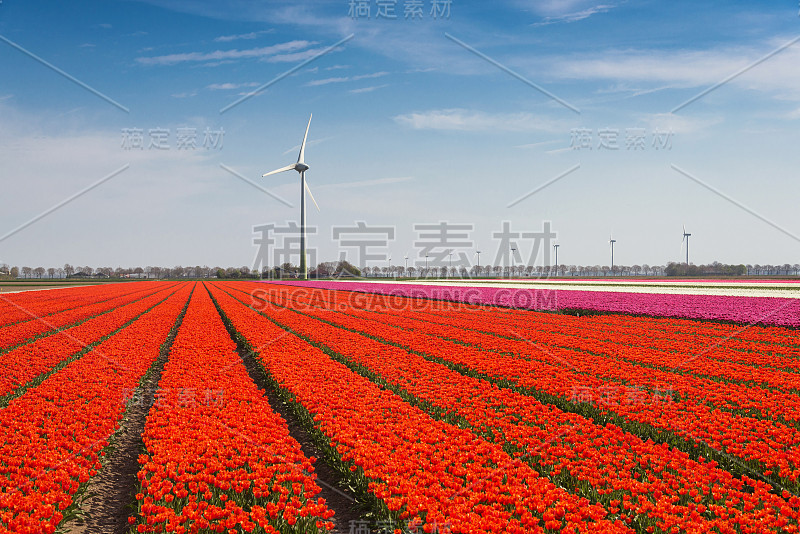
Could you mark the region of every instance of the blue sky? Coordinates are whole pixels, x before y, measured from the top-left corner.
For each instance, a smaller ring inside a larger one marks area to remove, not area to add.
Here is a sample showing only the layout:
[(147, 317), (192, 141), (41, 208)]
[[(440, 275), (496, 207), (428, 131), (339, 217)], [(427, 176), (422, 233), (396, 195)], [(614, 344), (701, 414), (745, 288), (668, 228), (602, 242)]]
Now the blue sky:
[[(614, 234), (616, 264), (661, 264), (682, 259), (681, 225), (691, 232), (692, 262), (798, 263), (800, 244), (795, 204), (799, 194), (797, 134), (800, 117), (800, 42), (775, 52), (800, 34), (797, 2), (595, 2), (576, 0), (473, 2), (451, 0), (447, 17), (431, 15), (432, 0), (421, 1), (422, 17), (405, 19), (406, 0), (388, 1), (398, 18), (378, 17), (379, 1), (370, 0), (370, 17), (351, 17), (349, 0), (306, 2), (183, 1), (51, 2), (4, 0), (0, 6), (0, 102), (2, 177), (0, 229), (2, 236), (126, 165), (125, 170), (0, 242), (0, 260), (14, 265), (57, 266), (66, 262), (96, 266), (175, 265), (252, 265), (256, 254), (253, 226), (297, 220), (299, 183), (293, 172), (261, 179), (262, 173), (293, 162), (308, 116), (312, 111), (307, 179), (323, 211), (309, 210), (308, 223), (318, 228), (310, 243), (321, 260), (334, 260), (342, 249), (331, 229), (358, 223), (397, 228), (387, 247), (370, 248), (373, 254), (420, 261), (422, 245), (413, 225), (441, 222), (473, 224), (465, 245), (454, 247), (472, 260), (475, 247), (483, 251), (482, 263), (507, 260), (493, 236), (507, 220), (516, 232), (538, 231), (547, 220), (557, 234), (561, 264), (609, 264), (608, 234)], [(352, 39), (221, 114), (222, 109), (351, 34)], [(675, 108), (768, 55), (773, 55), (673, 113)], [(197, 133), (196, 148), (177, 149), (178, 130)], [(221, 164), (293, 204), (290, 208), (221, 167)], [(150, 131), (169, 130), (164, 149), (149, 148)], [(458, 43), (479, 51), (530, 82), (526, 84)], [(127, 148), (134, 129), (142, 130), (145, 149)], [(31, 57), (31, 53), (89, 87), (93, 93)], [(577, 169), (520, 202), (515, 201), (578, 165)], [(216, 146), (202, 147), (205, 132), (223, 136)], [(520, 239), (517, 246), (528, 260), (533, 242)], [(636, 151), (625, 147), (636, 135), (645, 142)], [(616, 137), (616, 151), (600, 144)], [(347, 258), (362, 264), (352, 247)]]

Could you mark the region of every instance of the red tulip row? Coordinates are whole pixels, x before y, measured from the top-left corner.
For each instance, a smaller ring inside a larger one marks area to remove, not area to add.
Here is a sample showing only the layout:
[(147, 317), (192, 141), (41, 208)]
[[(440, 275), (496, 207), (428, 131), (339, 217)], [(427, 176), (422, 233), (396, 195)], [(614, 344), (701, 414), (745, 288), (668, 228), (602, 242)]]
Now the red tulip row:
[(126, 407), (125, 400), (157, 358), (161, 347), (188, 299), (193, 284), (185, 283), (167, 299), (112, 337), (101, 343), (91, 352), (51, 376), (0, 411), (0, 533), (52, 533), (63, 519), (75, 506), (73, 499), (76, 493), (99, 469), (111, 436), (117, 430)]
[[(404, 315), (409, 308), (420, 314), (432, 314), (436, 320), (461, 319), (471, 321), (479, 317), (484, 320), (489, 319), (491, 325), (502, 326), (506, 335), (509, 328), (518, 328), (522, 325), (545, 330), (555, 326), (560, 331), (565, 328), (605, 340), (609, 331), (615, 332), (615, 341), (634, 346), (638, 344), (646, 347), (661, 346), (666, 350), (677, 350), (685, 354), (687, 346), (694, 348), (694, 353), (723, 361), (735, 361), (748, 364), (785, 367), (784, 360), (796, 368), (800, 363), (800, 349), (795, 330), (782, 327), (750, 327), (671, 318), (667, 319), (618, 315), (604, 315), (589, 317), (577, 317), (472, 305), (461, 303), (445, 302), (391, 295), (369, 294), (337, 291), (351, 306)], [(252, 284), (252, 288), (263, 293), (275, 293), (280, 285)], [(298, 292), (313, 301), (315, 294), (322, 294), (326, 290), (304, 287)], [(790, 356), (777, 362), (764, 361), (764, 355), (780, 358)], [(533, 317), (537, 318), (533, 325), (528, 319)]]
[[(353, 306), (354, 300), (348, 295), (320, 290), (312, 297), (304, 287), (293, 291), (298, 297), (295, 303), (312, 305), (327, 302), (323, 307), (354, 314), (368, 314), (381, 321), (385, 315), (391, 317), (391, 323), (413, 331), (471, 344), (482, 348), (546, 360), (549, 355), (539, 347), (567, 350), (566, 354), (559, 355), (558, 360), (568, 359), (580, 371), (611, 381), (612, 385), (623, 382), (643, 388), (658, 389), (671, 388), (676, 379), (680, 384), (680, 394), (698, 403), (712, 402), (716, 408), (747, 413), (760, 413), (761, 418), (776, 418), (791, 422), (800, 420), (800, 397), (794, 393), (800, 389), (800, 374), (719, 362), (700, 355), (691, 355), (695, 347), (687, 346), (683, 353), (677, 354), (645, 346), (631, 347), (618, 343), (616, 331), (612, 337), (606, 329), (602, 339), (581, 337), (581, 328), (565, 318), (563, 326), (553, 323), (552, 315), (521, 313), (524, 317), (535, 317), (537, 321), (515, 322), (487, 318), (487, 314), (478, 309), (454, 319), (426, 314), (424, 307), (413, 315), (381, 308), (366, 310)], [(686, 374), (701, 367), (705, 374), (725, 377), (729, 381)], [(754, 380), (783, 390), (773, 391), (769, 388), (748, 385)], [(576, 360), (589, 362), (584, 369)], [(731, 381), (731, 374), (745, 384)]]
[[(639, 426), (675, 433), (693, 442), (700, 442), (747, 461), (765, 476), (775, 475), (783, 479), (781, 483), (795, 488), (800, 478), (800, 433), (796, 428), (763, 417), (759, 418), (723, 411), (706, 401), (709, 396), (722, 403), (731, 401), (713, 393), (723, 388), (740, 404), (764, 402), (757, 398), (749, 400), (734, 387), (712, 382), (704, 388), (696, 386), (696, 378), (634, 366), (588, 353), (594, 348), (590, 343), (581, 352), (548, 346), (548, 337), (519, 341), (431, 324), (407, 329), (400, 326), (411, 321), (425, 325), (423, 321), (347, 309), (343, 298), (325, 305), (316, 313), (325, 320), (340, 321), (342, 304), (350, 316), (359, 316), (361, 320), (388, 326), (382, 331), (381, 338), (411, 349), (489, 376), (496, 380), (509, 380), (518, 386), (529, 388), (572, 404), (586, 403), (605, 413), (621, 417), (631, 423), (636, 432), (642, 434)], [(780, 411), (782, 407), (772, 405), (771, 414)], [(302, 306), (306, 313), (314, 313), (309, 306)], [(749, 393), (756, 389), (737, 386)]]
[(0, 396), (11, 394), (15, 390), (33, 380), (69, 358), (109, 335), (151, 308), (177, 290), (171, 285), (166, 287), (162, 286), (157, 292), (138, 301), (121, 306), (107, 313), (84, 322), (74, 327), (62, 330), (55, 334), (18, 347), (6, 353), (0, 354)]
[(33, 317), (26, 321), (17, 323), (0, 329), (0, 351), (14, 346), (46, 333), (51, 334), (60, 329), (102, 314), (121, 306), (134, 302), (154, 293), (164, 287), (153, 284), (148, 284), (147, 288), (140, 287), (139, 291), (129, 291), (133, 286), (123, 286), (129, 292), (110, 298), (87, 303), (80, 307), (54, 313), (40, 317)]
[[(485, 313), (460, 314), (458, 318), (426, 315), (422, 312), (424, 317), (438, 323), (449, 324), (462, 328), (466, 325), (480, 331), (507, 336), (520, 329), (543, 335), (557, 334), (560, 339), (550, 341), (554, 345), (566, 346), (577, 343), (584, 345), (591, 343), (601, 352), (634, 362), (642, 362), (670, 369), (678, 368), (682, 371), (732, 382), (751, 382), (787, 391), (800, 389), (800, 349), (797, 336), (783, 344), (775, 344), (748, 342), (746, 347), (731, 348), (737, 341), (735, 335), (738, 331), (745, 332), (741, 327), (726, 337), (708, 337), (698, 342), (697, 333), (684, 335), (682, 320), (661, 320), (662, 324), (670, 322), (675, 323), (660, 330), (658, 337), (653, 337), (650, 327), (643, 318), (638, 318), (639, 324), (635, 327), (618, 325), (620, 318), (606, 319), (566, 317), (559, 322), (553, 316), (545, 317), (537, 313), (535, 322), (494, 317)], [(786, 328), (771, 328), (790, 332)], [(613, 332), (613, 337), (609, 340), (609, 332)]]
[(304, 456), (298, 443), (290, 436), (286, 422), (275, 412), (248, 374), (236, 348), (205, 288), (199, 286), (193, 295), (184, 319), (173, 344), (159, 384), (156, 403), (148, 416), (143, 436), (146, 452), (140, 456), (138, 515), (130, 519), (139, 532), (238, 532), (299, 533), (316, 532), (333, 526), (329, 521), (333, 514), (322, 499), (313, 499), (319, 492), (311, 459)]
[(266, 347), (258, 356), (268, 374), (312, 415), (317, 426), (353, 471), (366, 477), (370, 492), (385, 503), (387, 513), (415, 528), (457, 532), (628, 532), (622, 521), (614, 523), (606, 519), (606, 510), (557, 487), (518, 458), (512, 457), (498, 445), (475, 435), (470, 431), (432, 418), (417, 407), (413, 407), (399, 397), (329, 358), (319, 349), (292, 335), (248, 307), (212, 285), (212, 294), (238, 333), (254, 347)]
[(123, 295), (156, 287), (157, 283), (144, 283), (140, 284), (108, 284), (99, 286), (63, 288), (43, 291), (28, 291), (16, 293), (0, 293), (0, 327), (31, 320), (32, 316), (43, 317), (56, 313), (98, 302)]
[[(659, 358), (658, 364), (670, 369), (677, 367), (685, 371), (732, 381), (754, 381), (773, 387), (789, 390), (800, 388), (800, 374), (775, 369), (800, 369), (800, 344), (793, 330), (778, 327), (764, 328), (749, 328), (694, 322), (704, 327), (691, 327), (691, 321), (675, 319), (632, 318), (615, 316), (600, 316), (585, 318), (529, 312), (472, 307), (442, 310), (442, 303), (427, 301), (423, 305), (415, 304), (415, 315), (439, 323), (462, 328), (466, 326), (485, 332), (507, 336), (521, 329), (546, 335), (558, 334), (566, 345), (591, 342), (599, 349), (607, 347), (607, 353), (618, 357), (635, 359), (642, 351)], [(370, 310), (393, 315), (407, 316), (403, 305), (398, 305), (397, 297), (371, 298), (367, 297), (355, 298), (340, 293), (340, 300), (357, 307), (368, 302)], [(760, 330), (769, 330), (776, 340), (781, 333), (780, 343), (760, 341), (741, 342), (738, 338)], [(302, 288), (297, 294), (314, 302), (308, 288)], [(704, 339), (698, 344), (699, 330), (706, 330)], [(655, 337), (652, 332), (657, 325), (659, 331)], [(562, 341), (552, 340), (551, 344), (561, 345)], [(609, 332), (614, 332), (613, 338), (609, 339)]]
[[(424, 317), (387, 314), (347, 308), (345, 313), (381, 321), (391, 316), (390, 323), (408, 330), (449, 339), (490, 350), (553, 362), (552, 355), (540, 347), (561, 352), (555, 362), (568, 360), (576, 370), (617, 383), (626, 383), (649, 389), (664, 388), (664, 384), (673, 384), (681, 396), (698, 403), (713, 403), (715, 407), (731, 411), (740, 410), (749, 413), (760, 413), (761, 418), (781, 418), (787, 421), (800, 421), (800, 397), (792, 392), (800, 389), (800, 374), (741, 366), (722, 363), (685, 353), (681, 354), (668, 353), (654, 348), (626, 346), (608, 339), (610, 333), (606, 330), (605, 339), (585, 339), (576, 335), (566, 326), (544, 329), (524, 324), (509, 326), (488, 323), (485, 317), (473, 316), (458, 321), (449, 319), (448, 324), (431, 321)], [(703, 366), (705, 375), (724, 375), (728, 381), (692, 375), (691, 371)], [(782, 386), (783, 391), (748, 384), (754, 379), (778, 388)], [(741, 383), (731, 381), (731, 375), (737, 375)], [(336, 307), (342, 302), (332, 301)]]
[(494, 387), (486, 381), (464, 376), (418, 355), (312, 318), (316, 316), (339, 323), (344, 328), (362, 330), (369, 336), (383, 337), (388, 326), (325, 312), (304, 311), (305, 315), (288, 310), (280, 312), (267, 309), (265, 314), (297, 333), (325, 346), (421, 400), (447, 413), (462, 416), (480, 435), (488, 435), (498, 443), (526, 453), (540, 472), (550, 476), (560, 485), (603, 503), (611, 513), (619, 513), (623, 519), (643, 530), (650, 526), (667, 533), (674, 527), (690, 532), (708, 532), (715, 528), (723, 532), (797, 532), (800, 498), (793, 497), (788, 501), (770, 493), (771, 485), (748, 478), (736, 479), (712, 463), (693, 461), (685, 453), (643, 440), (612, 425), (602, 427), (581, 416), (562, 412), (519, 393)]

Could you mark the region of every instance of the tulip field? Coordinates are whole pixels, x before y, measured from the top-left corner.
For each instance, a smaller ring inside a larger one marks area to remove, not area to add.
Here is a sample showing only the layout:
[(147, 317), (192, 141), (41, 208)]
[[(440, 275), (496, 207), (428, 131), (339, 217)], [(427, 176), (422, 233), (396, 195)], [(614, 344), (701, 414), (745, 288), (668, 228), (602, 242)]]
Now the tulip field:
[[(513, 292), (482, 288), (327, 282), (256, 282), (209, 280), (128, 283), (0, 295), (0, 532), (405, 533), (800, 533), (800, 310), (795, 299), (632, 294), (572, 291), (519, 300)], [(134, 459), (128, 476), (114, 479), (122, 501), (105, 494), (99, 482), (126, 452)]]

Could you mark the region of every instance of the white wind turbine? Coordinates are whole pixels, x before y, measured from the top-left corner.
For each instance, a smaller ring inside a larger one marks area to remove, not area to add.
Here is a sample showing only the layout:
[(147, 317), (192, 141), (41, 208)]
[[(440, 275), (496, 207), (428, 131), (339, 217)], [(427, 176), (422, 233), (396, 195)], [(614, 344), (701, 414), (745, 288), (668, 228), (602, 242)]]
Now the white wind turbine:
[(306, 235), (306, 224), (305, 193), (307, 192), (319, 212), (320, 209), (313, 196), (305, 180), (305, 173), (309, 168), (304, 159), (304, 155), (307, 138), (311, 120), (313, 113), (309, 119), (305, 134), (302, 142), (298, 159), (296, 163), (261, 175), (263, 177), (291, 170), (295, 170), (300, 174), (301, 184), (301, 201), (300, 205), (301, 209), (300, 222), (300, 275), (303, 280), (307, 280)]
[(685, 223), (683, 226), (683, 237), (682, 242), (685, 241), (686, 245), (686, 264), (688, 267), (689, 263), (689, 238), (692, 234), (686, 232)]
[(610, 236), (609, 241), (611, 249), (611, 267), (612, 275), (613, 277), (614, 263), (614, 245), (616, 241), (613, 237), (613, 232)]

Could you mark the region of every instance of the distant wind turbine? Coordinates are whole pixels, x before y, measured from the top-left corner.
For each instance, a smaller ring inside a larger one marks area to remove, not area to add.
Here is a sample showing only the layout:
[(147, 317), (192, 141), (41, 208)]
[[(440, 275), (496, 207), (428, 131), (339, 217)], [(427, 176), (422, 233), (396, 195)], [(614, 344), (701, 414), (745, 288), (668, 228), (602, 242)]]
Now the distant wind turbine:
[(612, 275), (613, 277), (614, 257), (614, 243), (616, 243), (616, 239), (613, 239), (613, 234), (610, 234), (610, 238), (609, 241), (611, 248), (611, 269)]
[(692, 234), (686, 232), (685, 225), (683, 225), (683, 237), (682, 241), (685, 240), (686, 244), (686, 264), (688, 267), (689, 263), (689, 238)]
[(313, 196), (305, 180), (305, 173), (309, 168), (304, 159), (304, 153), (312, 116), (311, 114), (308, 123), (302, 143), (300, 148), (300, 152), (296, 163), (261, 175), (264, 177), (291, 170), (295, 170), (300, 174), (301, 184), (301, 201), (300, 206), (301, 210), (300, 221), (300, 273), (301, 279), (307, 279), (306, 234), (306, 224), (305, 193), (307, 192), (319, 212), (320, 209)]

